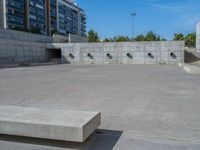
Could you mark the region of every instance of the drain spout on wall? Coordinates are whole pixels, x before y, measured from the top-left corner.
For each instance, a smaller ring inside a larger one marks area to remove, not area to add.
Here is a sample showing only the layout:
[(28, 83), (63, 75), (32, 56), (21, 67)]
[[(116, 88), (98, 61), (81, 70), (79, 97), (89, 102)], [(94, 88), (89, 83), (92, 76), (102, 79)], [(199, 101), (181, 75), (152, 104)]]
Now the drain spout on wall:
[(94, 59), (94, 58), (89, 52), (87, 56), (92, 59)]
[(134, 57), (129, 53), (127, 53), (127, 57), (131, 59)]
[(173, 53), (170, 53), (170, 56), (175, 59), (178, 57)]
[(148, 56), (152, 59), (154, 59), (154, 56), (150, 53), (148, 53)]
[(112, 59), (112, 55), (108, 53), (107, 52), (107, 57), (111, 59)]
[(75, 58), (73, 54), (70, 53), (69, 55), (73, 60)]

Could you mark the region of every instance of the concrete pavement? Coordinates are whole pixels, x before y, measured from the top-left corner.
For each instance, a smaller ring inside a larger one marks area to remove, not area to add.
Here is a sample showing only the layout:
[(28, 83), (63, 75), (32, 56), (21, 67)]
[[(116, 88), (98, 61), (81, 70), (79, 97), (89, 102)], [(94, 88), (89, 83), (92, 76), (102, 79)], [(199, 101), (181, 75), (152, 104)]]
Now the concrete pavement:
[(53, 66), (49, 66), (25, 68), (0, 69), (0, 105), (9, 105), (56, 109), (63, 108), (71, 110), (81, 110), (98, 111), (102, 112), (102, 124), (97, 132), (92, 135), (84, 144), (72, 143), (64, 143), (60, 141), (54, 141), (25, 138), (0, 136), (0, 144), (1, 150), (16, 149), (16, 150), (31, 149), (51, 150), (72, 149), (95, 149), (99, 150), (104, 149), (123, 149), (146, 150), (156, 149), (189, 150), (196, 150), (200, 149), (200, 121), (199, 117), (200, 111), (200, 75), (189, 75), (176, 65), (82, 65), (57, 65)]

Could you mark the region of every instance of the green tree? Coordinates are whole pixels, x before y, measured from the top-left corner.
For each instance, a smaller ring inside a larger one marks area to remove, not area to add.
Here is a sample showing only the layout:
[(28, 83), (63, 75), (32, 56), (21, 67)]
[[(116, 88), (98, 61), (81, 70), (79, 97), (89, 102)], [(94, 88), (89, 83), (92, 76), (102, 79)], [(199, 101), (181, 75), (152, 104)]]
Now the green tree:
[(88, 41), (91, 42), (99, 42), (100, 40), (99, 41), (99, 37), (98, 33), (91, 29), (92, 30), (88, 31)]
[(185, 35), (181, 33), (178, 33), (174, 34), (174, 39), (172, 40), (177, 41), (181, 41), (185, 40), (184, 36)]
[(107, 38), (106, 38), (102, 41), (105, 42), (111, 42), (111, 39)]
[[(152, 31), (148, 31), (146, 35), (141, 34), (137, 35), (134, 39), (136, 41), (166, 41), (166, 39), (162, 38), (161, 40), (160, 35), (158, 35)], [(134, 38), (130, 38), (127, 36), (116, 36), (113, 38), (106, 38), (105, 37), (104, 42), (121, 42), (132, 41), (133, 39)]]
[(130, 38), (127, 36), (116, 36), (112, 38), (106, 38), (102, 41), (105, 42), (125, 42), (130, 41)]
[(151, 32), (148, 32), (145, 39), (147, 40), (145, 41), (160, 41), (160, 36), (153, 32), (154, 31), (149, 31)]
[(185, 38), (185, 45), (189, 47), (195, 47), (196, 45), (196, 33), (192, 33), (188, 34)]
[(118, 42), (125, 42), (130, 41), (129, 37), (127, 36), (115, 36), (113, 40), (113, 41)]
[(143, 34), (139, 34), (141, 35), (138, 35), (135, 37), (135, 41), (145, 41), (146, 39), (146, 38)]

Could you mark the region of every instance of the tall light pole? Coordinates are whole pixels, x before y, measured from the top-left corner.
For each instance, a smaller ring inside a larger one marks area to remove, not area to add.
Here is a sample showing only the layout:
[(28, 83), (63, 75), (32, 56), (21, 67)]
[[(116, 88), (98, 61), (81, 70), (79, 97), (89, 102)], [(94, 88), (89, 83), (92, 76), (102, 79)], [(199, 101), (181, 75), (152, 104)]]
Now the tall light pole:
[(135, 25), (134, 22), (135, 24), (134, 20), (135, 22), (134, 18), (136, 15), (136, 13), (132, 13), (130, 14), (132, 18), (132, 37), (134, 42), (135, 36)]

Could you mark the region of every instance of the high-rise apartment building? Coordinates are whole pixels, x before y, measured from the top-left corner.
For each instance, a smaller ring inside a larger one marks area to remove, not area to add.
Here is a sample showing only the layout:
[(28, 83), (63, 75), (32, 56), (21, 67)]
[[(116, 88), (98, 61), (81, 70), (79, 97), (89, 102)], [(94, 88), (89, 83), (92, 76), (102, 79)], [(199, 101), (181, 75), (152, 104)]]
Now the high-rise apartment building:
[(46, 35), (50, 35), (55, 32), (61, 33), (65, 35), (70, 34), (76, 34), (82, 36), (86, 36), (86, 15), (84, 11), (79, 7), (71, 0), (0, 0), (0, 27), (5, 29), (28, 30), (39, 30), (42, 34)]

